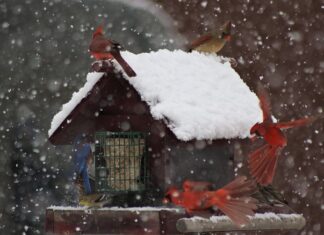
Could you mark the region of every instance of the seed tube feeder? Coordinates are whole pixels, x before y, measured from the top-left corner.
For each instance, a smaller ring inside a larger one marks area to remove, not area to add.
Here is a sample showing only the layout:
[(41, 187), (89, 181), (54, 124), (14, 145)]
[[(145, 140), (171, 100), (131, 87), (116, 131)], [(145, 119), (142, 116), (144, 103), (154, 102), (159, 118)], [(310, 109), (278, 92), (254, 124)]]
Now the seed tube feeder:
[[(122, 55), (135, 71), (138, 76), (129, 78), (114, 61), (102, 61), (94, 63), (92, 67), (93, 71), (88, 74), (86, 83), (54, 117), (49, 132), (49, 141), (55, 145), (71, 145), (75, 137), (81, 134), (87, 135), (94, 146), (94, 169), (91, 176), (94, 181), (93, 192), (103, 194), (111, 198), (104, 208), (97, 209), (78, 207), (51, 207), (47, 209), (46, 230), (47, 234), (77, 233), (96, 234), (183, 234), (188, 232), (221, 231), (241, 230), (227, 222), (225, 227), (211, 219), (195, 221), (181, 209), (173, 207), (167, 207), (161, 203), (166, 189), (170, 186), (181, 187), (183, 180), (204, 181), (210, 182), (214, 188), (222, 187), (234, 178), (234, 142), (249, 137), (249, 130), (252, 125), (262, 120), (262, 114), (257, 97), (224, 59), (214, 55), (209, 55), (191, 52), (161, 50), (156, 52), (146, 53), (136, 55), (125, 51)], [(293, 223), (286, 228), (280, 220), (270, 222), (271, 218), (265, 218), (266, 222), (244, 228), (248, 230), (277, 229), (299, 229), (303, 223)], [(194, 231), (195, 226), (200, 230)]]

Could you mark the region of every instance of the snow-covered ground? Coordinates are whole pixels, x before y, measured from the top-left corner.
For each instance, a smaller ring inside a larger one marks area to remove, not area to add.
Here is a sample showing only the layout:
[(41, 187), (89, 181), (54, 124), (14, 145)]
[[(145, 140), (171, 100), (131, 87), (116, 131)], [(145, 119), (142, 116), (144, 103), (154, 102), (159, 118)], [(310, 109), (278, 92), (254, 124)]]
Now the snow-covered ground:
[[(138, 92), (143, 100), (149, 105), (152, 116), (157, 120), (164, 120), (179, 140), (187, 140), (197, 139), (248, 138), (250, 128), (257, 122), (262, 121), (262, 113), (259, 107), (259, 101), (257, 97), (249, 88), (231, 66), (229, 62), (224, 63), (223, 58), (213, 54), (204, 54), (196, 52), (189, 53), (182, 51), (159, 50), (155, 52), (138, 54), (127, 52), (121, 53), (125, 59), (137, 73), (136, 77), (129, 78), (125, 76)], [(98, 73), (90, 73), (87, 78), (87, 83), (72, 98), (53, 119), (49, 135), (53, 133), (75, 107), (87, 94), (102, 75)]]

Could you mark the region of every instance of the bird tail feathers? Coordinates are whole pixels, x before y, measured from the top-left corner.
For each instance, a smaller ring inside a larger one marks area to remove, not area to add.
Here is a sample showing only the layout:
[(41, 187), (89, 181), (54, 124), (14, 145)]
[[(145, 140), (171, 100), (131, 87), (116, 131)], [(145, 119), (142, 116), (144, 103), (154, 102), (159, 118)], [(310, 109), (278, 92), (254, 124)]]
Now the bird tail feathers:
[(130, 66), (122, 57), (119, 52), (118, 54), (114, 55), (114, 57), (123, 69), (125, 72), (129, 77), (133, 77), (137, 75), (136, 74), (135, 72)]
[(241, 226), (250, 222), (248, 216), (253, 216), (254, 212), (257, 208), (257, 200), (249, 196), (256, 190), (256, 186), (253, 180), (249, 180), (244, 176), (240, 176), (225, 186), (221, 189), (215, 191), (214, 197), (212, 198), (213, 202), (212, 203), (232, 220), (236, 225)]

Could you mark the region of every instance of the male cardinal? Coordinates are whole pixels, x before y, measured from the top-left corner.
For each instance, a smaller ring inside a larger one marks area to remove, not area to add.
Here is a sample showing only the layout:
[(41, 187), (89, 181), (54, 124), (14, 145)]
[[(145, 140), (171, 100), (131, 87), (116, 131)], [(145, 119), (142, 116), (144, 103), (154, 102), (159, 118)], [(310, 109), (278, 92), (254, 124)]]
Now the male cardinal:
[(204, 35), (193, 41), (189, 47), (189, 51), (195, 50), (200, 52), (215, 53), (219, 52), (224, 46), (228, 40), (229, 41), (231, 38), (231, 22), (227, 21), (225, 24), (215, 31)]
[(137, 75), (136, 74), (126, 61), (121, 57), (120, 51), (122, 48), (120, 44), (112, 40), (106, 39), (103, 34), (103, 30), (102, 26), (99, 26), (93, 34), (93, 37), (91, 42), (89, 48), (91, 55), (95, 57), (98, 60), (102, 60), (115, 59), (120, 65), (129, 77), (133, 77)]
[(255, 124), (250, 130), (250, 134), (262, 137), (265, 140), (266, 144), (257, 149), (253, 152), (249, 154), (248, 162), (251, 174), (256, 180), (260, 185), (266, 185), (271, 184), (274, 176), (278, 158), (278, 154), (281, 149), (287, 145), (287, 139), (281, 129), (287, 129), (298, 126), (305, 125), (317, 119), (319, 117), (314, 117), (304, 118), (288, 122), (274, 123), (271, 118), (271, 114), (267, 91), (258, 83), (258, 95), (260, 102), (260, 106), (262, 110), (263, 114), (263, 122)]
[(218, 190), (214, 191), (204, 190), (195, 190), (183, 191), (178, 189), (174, 187), (169, 188), (167, 192), (165, 197), (164, 202), (171, 202), (177, 205), (184, 207), (187, 212), (189, 213), (196, 210), (196, 211), (208, 209), (212, 208), (215, 206), (219, 209), (225, 214), (236, 224), (240, 226), (248, 223), (249, 221), (248, 215), (252, 216), (254, 214), (253, 210), (257, 209), (256, 202), (257, 204), (257, 200), (250, 197), (250, 196), (255, 190), (255, 185), (253, 181), (249, 180), (244, 176), (238, 177), (237, 178), (222, 188)]

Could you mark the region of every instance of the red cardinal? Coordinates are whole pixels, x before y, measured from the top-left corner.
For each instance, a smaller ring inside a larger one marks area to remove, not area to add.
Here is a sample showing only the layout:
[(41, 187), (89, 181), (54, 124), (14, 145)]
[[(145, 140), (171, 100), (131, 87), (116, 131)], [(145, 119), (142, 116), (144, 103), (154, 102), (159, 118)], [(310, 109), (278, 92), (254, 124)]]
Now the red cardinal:
[(317, 119), (317, 117), (304, 118), (288, 122), (274, 123), (272, 122), (269, 102), (268, 95), (264, 88), (259, 84), (258, 87), (258, 95), (260, 102), (260, 106), (263, 112), (263, 122), (255, 124), (250, 130), (251, 135), (261, 136), (267, 143), (253, 152), (249, 154), (249, 159), (248, 161), (251, 175), (255, 178), (258, 183), (265, 186), (271, 183), (274, 176), (278, 158), (278, 154), (281, 149), (287, 145), (287, 140), (282, 130), (298, 126), (305, 125)]
[(91, 55), (95, 57), (98, 60), (102, 60), (115, 59), (120, 65), (129, 77), (133, 77), (137, 75), (136, 74), (126, 61), (121, 57), (120, 53), (120, 49), (122, 49), (121, 45), (118, 43), (112, 40), (106, 39), (103, 34), (103, 30), (102, 26), (99, 26), (93, 34), (93, 37), (91, 42), (89, 48)]
[(257, 208), (256, 204), (257, 200), (250, 197), (250, 196), (255, 190), (255, 185), (253, 181), (249, 180), (247, 181), (245, 176), (237, 177), (237, 178), (219, 190), (213, 191), (200, 190), (196, 191), (182, 191), (174, 187), (169, 188), (167, 192), (165, 197), (164, 202), (168, 202), (170, 201), (175, 204), (184, 207), (187, 212), (203, 210), (212, 208), (215, 206), (219, 209), (225, 214), (236, 224), (240, 226), (248, 223), (249, 221), (248, 215), (252, 216), (254, 214), (253, 210)]

